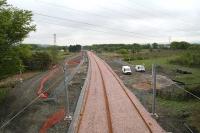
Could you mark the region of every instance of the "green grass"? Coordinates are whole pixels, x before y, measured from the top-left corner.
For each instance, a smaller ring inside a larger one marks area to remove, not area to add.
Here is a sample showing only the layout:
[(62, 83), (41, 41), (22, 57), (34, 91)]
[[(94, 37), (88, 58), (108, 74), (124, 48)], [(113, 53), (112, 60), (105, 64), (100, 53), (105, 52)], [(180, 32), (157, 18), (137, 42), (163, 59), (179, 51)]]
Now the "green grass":
[[(170, 61), (175, 59), (184, 53), (186, 51), (180, 50), (156, 50), (152, 52), (151, 52), (148, 50), (143, 50), (137, 54), (135, 55), (137, 56), (141, 56), (145, 58), (146, 59), (140, 60), (133, 60), (128, 63), (135, 65), (140, 64), (144, 64), (146, 69), (150, 71), (153, 63), (161, 66), (163, 69), (162, 71), (166, 73), (167, 75), (169, 72), (169, 77), (174, 79), (185, 83), (185, 84), (189, 84), (200, 83), (200, 68), (196, 68), (181, 66), (182, 65), (171, 64)], [(106, 53), (101, 53), (105, 59), (116, 58), (120, 58), (124, 59), (125, 56), (132, 58), (130, 57), (134, 56), (130, 53), (127, 55), (123, 55), (118, 53), (110, 52), (104, 52)], [(179, 74), (175, 72), (177, 70), (175, 69), (180, 69), (192, 72), (192, 74)], [(193, 86), (188, 86), (191, 87)]]
[[(166, 73), (170, 71), (172, 72), (170, 73), (174, 73), (174, 79), (185, 83), (188, 84), (200, 83), (200, 68), (194, 68), (188, 67), (172, 64), (171, 65), (170, 60), (172, 60), (179, 56), (179, 53), (175, 54), (169, 55), (166, 57), (164, 56), (162, 57), (162, 53), (160, 53), (160, 55), (161, 57), (155, 58), (153, 58), (149, 57), (149, 59), (141, 60), (135, 60), (130, 62), (130, 63), (135, 65), (138, 64), (144, 64), (147, 70), (151, 70), (152, 64), (156, 64), (161, 66), (163, 67), (163, 71), (166, 71)], [(177, 69), (180, 69), (185, 70), (191, 72), (193, 73), (191, 74), (181, 74), (175, 73), (176, 68)]]
[(188, 124), (194, 127), (199, 131), (200, 131), (200, 113), (199, 115), (200, 109), (200, 101), (196, 100), (186, 101), (177, 101), (167, 100), (159, 98), (157, 98), (158, 106), (163, 108), (166, 109), (166, 112), (164, 112), (168, 114), (165, 114), (171, 117), (176, 117), (180, 119), (181, 120), (185, 120), (187, 124)]
[(169, 68), (173, 68), (176, 66), (172, 65), (171, 65), (168, 63), (169, 61), (170, 60), (176, 57), (162, 57), (160, 58), (154, 58), (142, 60), (135, 60), (130, 62), (130, 63), (135, 65), (140, 64), (144, 64), (147, 69), (151, 69), (153, 63), (154, 64), (165, 65), (165, 67)]
[(172, 110), (169, 112), (173, 112), (175, 114), (173, 115), (181, 114), (181, 112), (186, 112), (184, 111), (190, 112), (192, 111), (191, 108), (196, 109), (198, 109), (200, 112), (200, 102), (197, 100), (184, 101), (168, 100), (160, 98), (157, 98), (158, 102), (159, 102), (159, 106), (162, 106), (167, 109)]

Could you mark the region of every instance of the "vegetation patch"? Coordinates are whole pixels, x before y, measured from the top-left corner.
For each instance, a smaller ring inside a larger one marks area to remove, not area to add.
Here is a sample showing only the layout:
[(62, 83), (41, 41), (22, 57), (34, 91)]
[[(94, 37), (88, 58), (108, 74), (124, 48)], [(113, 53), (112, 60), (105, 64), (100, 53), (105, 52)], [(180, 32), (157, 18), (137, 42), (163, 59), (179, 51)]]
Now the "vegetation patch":
[(190, 51), (187, 51), (178, 57), (173, 60), (170, 61), (170, 63), (174, 64), (183, 65), (181, 66), (196, 67), (196, 68), (200, 67), (200, 49), (196, 50)]
[(164, 115), (167, 115), (171, 117), (176, 117), (176, 118), (186, 122), (190, 124), (187, 124), (195, 131), (197, 132), (200, 131), (200, 114), (199, 116), (200, 108), (200, 102), (196, 100), (184, 101), (180, 101), (168, 100), (160, 98), (157, 98), (159, 108), (160, 107), (165, 108), (166, 114)]
[(0, 88), (0, 105), (3, 103), (8, 93), (8, 90), (4, 88)]

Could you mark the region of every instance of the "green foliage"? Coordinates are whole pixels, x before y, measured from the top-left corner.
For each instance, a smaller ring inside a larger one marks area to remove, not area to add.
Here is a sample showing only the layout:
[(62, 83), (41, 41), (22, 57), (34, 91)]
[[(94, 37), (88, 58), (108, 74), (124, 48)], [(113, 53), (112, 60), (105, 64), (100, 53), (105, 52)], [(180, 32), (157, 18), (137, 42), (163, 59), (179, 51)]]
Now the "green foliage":
[(157, 49), (158, 48), (158, 44), (157, 43), (153, 43), (152, 46), (153, 49)]
[(146, 45), (142, 45), (141, 48), (144, 49), (150, 49), (151, 47), (151, 45), (149, 44), (144, 44)]
[(4, 4), (0, 5), (0, 44), (1, 47), (0, 47), (3, 52), (4, 49), (4, 53), (8, 50), (10, 46), (20, 42), (21, 41), (26, 37), (30, 31), (34, 31), (35, 29), (35, 25), (32, 25), (32, 13), (29, 11), (25, 10), (21, 10), (17, 8), (7, 5), (4, 0)]
[(190, 50), (200, 51), (200, 44), (194, 44), (190, 46), (189, 49)]
[(131, 48), (132, 55), (133, 54), (141, 51), (142, 46), (140, 44), (134, 43)]
[(59, 50), (57, 46), (51, 46), (47, 47), (49, 54), (51, 57), (53, 62), (51, 63), (56, 64), (58, 60), (58, 56)]
[(53, 60), (51, 56), (48, 52), (35, 52), (29, 60), (26, 65), (27, 65), (27, 69), (32, 70), (44, 70), (49, 68), (49, 67), (53, 62)]
[(127, 54), (128, 54), (128, 51), (125, 49), (121, 49), (117, 51), (119, 52), (117, 53), (124, 54), (122, 55)]
[(194, 67), (200, 67), (200, 54), (199, 50), (195, 50), (191, 51), (187, 51), (180, 56), (175, 59), (170, 61), (172, 64), (177, 64), (185, 66)]
[(1, 78), (11, 74), (13, 74), (20, 70), (21, 66), (20, 63), (21, 65), (21, 60), (19, 58), (17, 53), (14, 49), (10, 49), (9, 52), (8, 50), (6, 55), (4, 55), (4, 58), (1, 58), (0, 63), (0, 76)]
[(24, 60), (31, 57), (32, 55), (32, 49), (31, 45), (20, 44), (20, 45), (15, 46), (14, 49), (17, 53), (19, 58), (23, 60)]
[(189, 43), (184, 41), (178, 42), (175, 41), (171, 43), (170, 48), (175, 49), (187, 49), (192, 45)]
[(81, 45), (70, 45), (68, 49), (70, 53), (71, 52), (80, 52), (81, 50)]
[[(150, 49), (152, 48), (150, 44), (140, 44), (135, 43), (131, 44), (95, 44), (91, 46), (84, 46), (84, 49), (89, 50), (93, 50), (100, 53), (103, 52), (117, 52), (121, 49), (127, 49), (125, 50), (132, 52), (130, 53), (134, 54), (141, 51), (143, 49)], [(159, 49), (157, 48), (164, 49), (168, 49), (168, 47), (167, 46), (163, 44), (159, 44), (159, 45), (156, 43), (153, 44), (154, 49)]]
[[(25, 53), (23, 50), (19, 51), (19, 49), (15, 47), (19, 42), (23, 41), (24, 38), (27, 37), (28, 33), (35, 30), (35, 25), (31, 24), (32, 22), (32, 14), (30, 11), (24, 10), (19, 9), (11, 6), (6, 3), (6, 0), (4, 0), (0, 2), (0, 54), (1, 52), (0, 61), (0, 77), (17, 72), (21, 67), (21, 61), (20, 56)], [(24, 50), (26, 49), (22, 48), (20, 48)]]

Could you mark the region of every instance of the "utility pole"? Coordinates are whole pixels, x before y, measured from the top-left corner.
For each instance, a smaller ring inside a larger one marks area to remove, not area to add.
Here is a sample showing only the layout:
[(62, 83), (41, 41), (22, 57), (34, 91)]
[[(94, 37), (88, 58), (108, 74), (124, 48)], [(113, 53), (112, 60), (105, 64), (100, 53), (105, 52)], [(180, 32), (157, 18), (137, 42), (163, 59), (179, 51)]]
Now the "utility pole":
[(69, 102), (68, 87), (68, 83), (67, 74), (66, 70), (67, 72), (65, 61), (63, 65), (64, 77), (64, 87), (65, 101), (65, 116), (64, 120), (71, 121), (72, 120), (72, 116), (70, 114), (69, 106)]
[(157, 113), (156, 115), (155, 110), (156, 106), (155, 108), (156, 96), (156, 65), (154, 64), (152, 64), (152, 84), (153, 94), (153, 98), (152, 111), (152, 115), (157, 116)]
[(54, 32), (53, 36), (54, 40), (54, 45), (56, 45), (56, 34)]

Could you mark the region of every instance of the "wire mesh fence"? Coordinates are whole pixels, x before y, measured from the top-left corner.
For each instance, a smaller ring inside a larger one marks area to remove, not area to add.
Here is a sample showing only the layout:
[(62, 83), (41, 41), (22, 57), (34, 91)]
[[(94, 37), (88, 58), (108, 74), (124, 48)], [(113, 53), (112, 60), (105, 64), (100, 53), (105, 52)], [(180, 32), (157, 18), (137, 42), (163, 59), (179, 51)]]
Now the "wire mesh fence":
[[(37, 95), (38, 87), (40, 87), (42, 79), (52, 71), (42, 73), (32, 79), (25, 81), (17, 86), (13, 94), (15, 94), (12, 98), (11, 96), (12, 101), (9, 101), (6, 103), (9, 108), (4, 110), (8, 112), (2, 113), (6, 116), (1, 117), (1, 127), (0, 132), (4, 132), (6, 133), (13, 132), (17, 132), (21, 133), (26, 132), (44, 132), (48, 130), (48, 132), (66, 132), (67, 128), (68, 128), (69, 124), (68, 122), (64, 120), (65, 114), (65, 102), (64, 102), (66, 98), (64, 94), (64, 75), (62, 66), (60, 64), (57, 71), (52, 74), (44, 84), (42, 89), (42, 93), (47, 93), (49, 98), (40, 98), (41, 95)], [(81, 60), (81, 56), (77, 56), (67, 66), (67, 73), (69, 96), (70, 94), (69, 101), (69, 109), (70, 109), (69, 113), (73, 115), (79, 95), (82, 86), (84, 82), (84, 78), (87, 72), (87, 63), (82, 62), (76, 60)], [(16, 102), (13, 103), (13, 98), (16, 97)]]
[[(156, 114), (158, 115), (157, 120), (163, 128), (167, 131), (175, 133), (198, 133), (200, 125), (199, 124), (200, 117), (198, 112), (200, 112), (200, 108), (199, 89), (198, 87), (194, 88), (191, 88), (187, 85), (181, 82), (181, 83), (175, 80), (173, 80), (177, 75), (176, 71), (174, 70), (170, 70), (164, 66), (158, 66), (157, 69), (157, 82), (156, 97), (156, 101), (155, 105), (156, 109)], [(134, 89), (132, 89), (133, 93), (137, 96), (146, 109), (150, 112), (152, 112), (153, 97), (152, 90), (152, 89), (148, 90)], [(163, 83), (161, 82), (169, 82), (169, 85), (165, 86), (159, 85)], [(164, 79), (158, 79), (162, 76), (166, 76), (165, 77)], [(150, 82), (151, 86), (153, 85)], [(199, 90), (194, 90), (197, 89)]]

